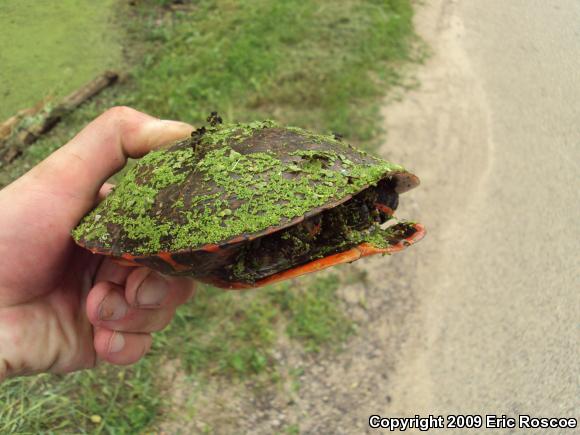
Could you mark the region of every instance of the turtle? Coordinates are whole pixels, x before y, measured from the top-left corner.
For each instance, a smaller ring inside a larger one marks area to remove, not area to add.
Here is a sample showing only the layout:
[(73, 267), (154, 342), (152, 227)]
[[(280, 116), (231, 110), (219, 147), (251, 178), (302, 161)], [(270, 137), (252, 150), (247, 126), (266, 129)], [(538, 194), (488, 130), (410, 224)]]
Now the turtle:
[(243, 289), (263, 286), (371, 255), (395, 253), (421, 240), (426, 233), (422, 224), (394, 218), (400, 194), (418, 186), (419, 178), (401, 166), (374, 156), (346, 142), (337, 134), (318, 134), (302, 128), (283, 126), (272, 120), (225, 124), (215, 112), (210, 115), (207, 126), (196, 129), (190, 136), (161, 149), (151, 151), (133, 166), (105, 199), (84, 217), (72, 232), (74, 242), (94, 253), (112, 257), (118, 263), (130, 266), (144, 266), (165, 274), (188, 276), (211, 285), (227, 289)]

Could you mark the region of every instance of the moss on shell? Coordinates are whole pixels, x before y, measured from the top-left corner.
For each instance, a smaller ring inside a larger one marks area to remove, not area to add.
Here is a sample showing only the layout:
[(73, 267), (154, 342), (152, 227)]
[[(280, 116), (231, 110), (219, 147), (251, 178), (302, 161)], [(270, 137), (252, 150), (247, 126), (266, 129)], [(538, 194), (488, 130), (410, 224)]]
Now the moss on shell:
[[(272, 120), (245, 124), (211, 126), (201, 138), (202, 153), (189, 146), (154, 151), (143, 157), (137, 165), (129, 171), (113, 192), (94, 211), (87, 215), (73, 232), (75, 240), (95, 241), (105, 249), (115, 250), (120, 245), (112, 234), (112, 227), (120, 227), (122, 236), (134, 241), (130, 254), (145, 255), (162, 251), (175, 251), (197, 248), (209, 243), (219, 243), (242, 234), (251, 234), (303, 215), (313, 209), (357, 192), (369, 184), (374, 184), (388, 172), (405, 170), (400, 166), (374, 158), (367, 164), (355, 163), (344, 154), (336, 151), (302, 150), (289, 153), (290, 158), (281, 159), (271, 151), (241, 153), (232, 148), (233, 144), (241, 142), (250, 137), (258, 130), (277, 127)], [(191, 197), (175, 196), (171, 204), (160, 204), (161, 192), (185, 182), (195, 172), (197, 182), (202, 181), (208, 188)], [(333, 136), (318, 135), (296, 128), (285, 129), (304, 136), (310, 141), (340, 143)]]
[[(142, 158), (138, 165), (130, 170), (122, 180), (99, 206), (84, 218), (79, 225), (74, 229), (72, 234), (75, 240), (98, 240), (104, 247), (111, 247), (114, 242), (109, 231), (109, 225), (118, 224), (122, 226), (129, 238), (137, 240), (147, 240), (149, 245), (150, 249), (161, 249), (160, 241), (162, 237), (169, 234), (171, 224), (149, 216), (149, 212), (155, 202), (158, 192), (167, 186), (184, 181), (188, 169), (187, 164), (191, 166), (192, 149), (184, 149), (170, 154), (164, 150), (152, 151)], [(138, 182), (137, 175), (142, 171), (150, 172), (149, 185), (144, 185)], [(173, 206), (180, 206), (177, 202)]]

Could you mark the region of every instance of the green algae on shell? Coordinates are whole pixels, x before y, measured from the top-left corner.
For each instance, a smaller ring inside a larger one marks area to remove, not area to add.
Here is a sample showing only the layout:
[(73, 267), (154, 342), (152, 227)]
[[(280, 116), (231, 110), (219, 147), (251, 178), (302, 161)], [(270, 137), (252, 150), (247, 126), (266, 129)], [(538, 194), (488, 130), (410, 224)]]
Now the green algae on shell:
[(280, 127), (271, 120), (246, 124), (214, 125), (200, 137), (183, 140), (168, 148), (150, 152), (131, 169), (107, 198), (85, 217), (73, 232), (74, 239), (87, 248), (114, 255), (153, 255), (157, 253), (195, 250), (209, 244), (222, 244), (243, 235), (258, 235), (274, 228), (282, 228), (305, 216), (333, 207), (383, 179), (406, 173), (403, 167), (366, 154), (328, 135), (319, 135), (297, 128)]

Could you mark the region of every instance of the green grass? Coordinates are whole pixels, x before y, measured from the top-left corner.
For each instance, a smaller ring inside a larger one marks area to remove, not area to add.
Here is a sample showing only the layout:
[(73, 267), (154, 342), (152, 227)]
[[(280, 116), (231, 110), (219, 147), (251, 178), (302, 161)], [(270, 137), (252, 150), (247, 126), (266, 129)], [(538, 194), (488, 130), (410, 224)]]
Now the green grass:
[[(285, 0), (197, 0), (182, 12), (168, 12), (169, 1), (140, 1), (126, 21), (127, 47), (135, 64), (126, 80), (71, 114), (55, 130), (29, 148), (19, 160), (0, 171), (0, 186), (7, 184), (71, 138), (81, 127), (111, 105), (127, 104), (163, 118), (172, 118), (200, 124), (211, 110), (218, 110), (228, 122), (268, 118), (324, 132), (337, 131), (360, 145), (371, 145), (379, 133), (378, 108), (386, 91), (401, 82), (400, 67), (414, 57), (411, 0)], [(339, 348), (356, 328), (343, 311), (336, 291), (342, 283), (336, 275), (323, 273), (260, 290), (237, 293), (202, 287), (194, 301), (180, 308), (170, 328), (156, 335), (153, 351), (145, 360), (131, 368), (100, 367), (95, 370), (63, 376), (45, 376), (12, 380), (0, 386), (0, 432), (78, 432), (133, 433), (149, 429), (162, 417), (167, 389), (158, 367), (169, 358), (177, 358), (190, 376), (209, 382), (217, 378), (261, 383), (277, 382), (279, 368), (273, 355), (281, 339), (320, 357)], [(286, 433), (299, 433), (298, 425), (287, 427)]]
[(344, 315), (337, 303), (336, 293), (341, 283), (339, 277), (334, 274), (321, 274), (306, 286), (294, 287), (287, 285), (284, 291), (274, 291), (269, 294), (279, 305), (288, 318), (286, 332), (289, 337), (301, 341), (307, 351), (320, 351), (321, 348), (334, 346), (344, 341), (353, 331), (353, 324)]
[(352, 1), (257, 0), (247, 1), (199, 1), (195, 14), (178, 18), (170, 26), (151, 31), (150, 37), (164, 42), (172, 41), (171, 49), (146, 57), (145, 68), (137, 70), (136, 79), (139, 84), (128, 103), (168, 118), (178, 118), (197, 123), (202, 122), (211, 110), (219, 109), (227, 119), (239, 121), (273, 117), (287, 123), (323, 130), (337, 131), (359, 140), (370, 140), (377, 131), (376, 114), (376, 99), (387, 86), (398, 81), (397, 63), (408, 58), (411, 29), (411, 9), (409, 0), (370, 1)]
[(252, 375), (277, 370), (271, 356), (279, 333), (286, 332), (289, 337), (301, 343), (307, 351), (316, 351), (338, 345), (353, 331), (353, 324), (342, 312), (336, 293), (340, 284), (339, 276), (332, 274), (323, 274), (313, 277), (304, 277), (294, 284), (286, 282), (255, 291), (227, 292), (205, 286), (200, 287), (194, 302), (179, 309), (173, 322), (166, 330), (156, 336), (154, 351), (167, 356), (181, 358), (186, 368), (193, 373), (204, 372), (208, 374), (242, 378)]
[(104, 366), (92, 371), (86, 371), (64, 376), (41, 375), (31, 378), (20, 378), (7, 381), (0, 388), (0, 433), (37, 433), (51, 431), (55, 432), (132, 433), (134, 428), (146, 427), (154, 421), (160, 408), (161, 399), (157, 392), (154, 373), (156, 369), (154, 360), (148, 359), (131, 368), (118, 368), (110, 366)]
[(121, 60), (121, 48), (118, 40), (116, 28), (111, 24), (118, 8), (114, 0), (96, 2), (89, 0), (60, 0), (56, 2), (41, 2), (34, 0), (20, 0), (16, 2), (6, 1), (0, 2), (0, 79), (0, 121), (14, 114), (17, 110), (26, 108), (51, 95), (55, 98), (64, 96), (90, 80), (107, 67), (117, 66)]

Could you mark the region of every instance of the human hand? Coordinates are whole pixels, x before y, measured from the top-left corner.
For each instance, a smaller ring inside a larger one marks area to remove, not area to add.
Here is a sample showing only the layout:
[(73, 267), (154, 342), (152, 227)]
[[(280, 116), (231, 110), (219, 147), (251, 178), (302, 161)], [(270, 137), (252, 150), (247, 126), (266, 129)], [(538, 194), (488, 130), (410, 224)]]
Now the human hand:
[(92, 122), (70, 141), (20, 178), (0, 191), (0, 381), (6, 377), (43, 372), (63, 373), (94, 366), (100, 360), (122, 365), (137, 362), (149, 349), (152, 341), (150, 333), (164, 328), (170, 321), (178, 305), (183, 303), (193, 294), (193, 283), (190, 279), (163, 276), (147, 269), (123, 267), (102, 256), (92, 254), (74, 244), (70, 234), (84, 214), (94, 207), (112, 187), (104, 182), (124, 166), (128, 157), (141, 157), (152, 149), (190, 134), (193, 127), (180, 122), (159, 120), (125, 106), (108, 110)]

